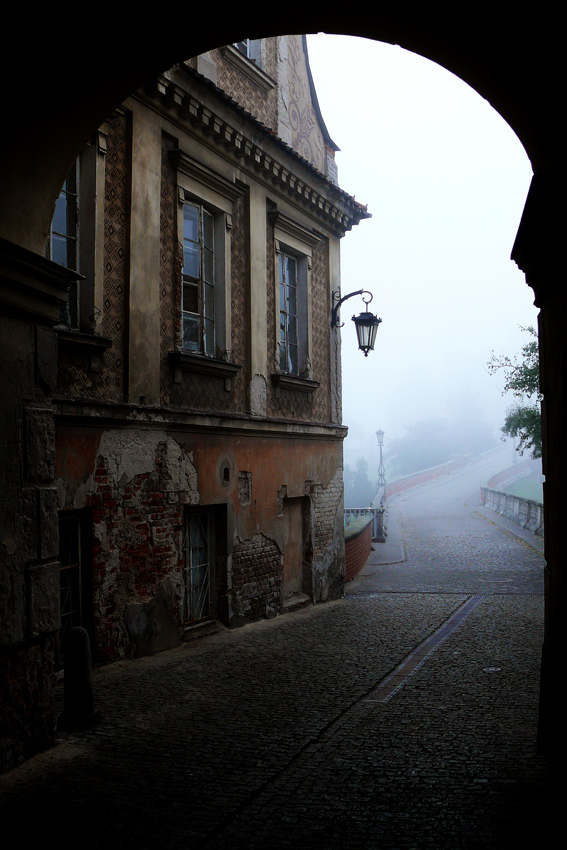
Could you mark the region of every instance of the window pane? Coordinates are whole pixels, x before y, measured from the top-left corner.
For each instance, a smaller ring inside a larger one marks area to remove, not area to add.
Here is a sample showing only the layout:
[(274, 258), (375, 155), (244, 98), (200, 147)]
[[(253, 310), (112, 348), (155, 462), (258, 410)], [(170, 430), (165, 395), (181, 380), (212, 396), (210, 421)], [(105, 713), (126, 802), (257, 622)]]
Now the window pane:
[(184, 247), (184, 257), (183, 274), (196, 278), (200, 278), (200, 263), (199, 246), (192, 243), (186, 243)]
[(288, 289), (288, 311), (290, 315), (295, 316), (297, 315), (297, 290), (295, 286), (290, 286)]
[(209, 283), (213, 283), (214, 278), (213, 255), (212, 251), (205, 249), (204, 252), (204, 279)]
[(204, 324), (205, 335), (204, 342), (204, 351), (207, 355), (212, 356), (214, 355), (214, 325), (212, 321), (208, 319), (205, 319)]
[(296, 286), (296, 261), (294, 258), (286, 256), (286, 277), (287, 281), (290, 286)]
[(198, 285), (188, 282), (184, 282), (183, 287), (183, 312), (199, 313), (199, 297), (198, 299), (199, 289)]
[(184, 226), (184, 239), (199, 243), (199, 209), (192, 205), (186, 203), (183, 207)]
[(67, 238), (53, 234), (52, 239), (51, 257), (54, 262), (67, 267), (68, 263)]
[(212, 215), (204, 209), (203, 212), (203, 243), (205, 247), (211, 250), (213, 249), (214, 231), (214, 220)]
[(60, 234), (67, 235), (67, 196), (63, 191), (59, 196), (57, 200), (52, 225), (52, 230)]
[(204, 313), (205, 317), (212, 320), (214, 317), (214, 287), (208, 284), (204, 284)]
[(293, 374), (298, 375), (298, 350), (296, 345), (290, 345), (289, 350), (289, 359), (290, 363), (289, 367), (289, 371)]
[(187, 314), (183, 314), (183, 348), (190, 350), (200, 350), (201, 346), (200, 333), (200, 321), (199, 317), (191, 316)]
[(290, 319), (288, 325), (288, 340), (290, 344), (297, 345), (297, 321)]

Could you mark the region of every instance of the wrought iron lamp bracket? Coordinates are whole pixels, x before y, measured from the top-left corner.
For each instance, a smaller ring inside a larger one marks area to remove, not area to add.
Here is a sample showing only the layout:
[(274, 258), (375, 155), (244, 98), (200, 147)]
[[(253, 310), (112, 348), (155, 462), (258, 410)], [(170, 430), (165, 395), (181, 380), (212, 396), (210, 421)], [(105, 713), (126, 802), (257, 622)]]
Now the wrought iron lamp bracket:
[(368, 298), (362, 298), (367, 307), (370, 302), (373, 298), (373, 294), (368, 291), (361, 289), (348, 294), (342, 297), (340, 295), (340, 290), (333, 291), (332, 298), (333, 302), (336, 302), (332, 309), (331, 327), (334, 328), (339, 327), (343, 327), (345, 323), (338, 324), (338, 315), (341, 304), (348, 299), (357, 295), (364, 295), (365, 294), (369, 296)]

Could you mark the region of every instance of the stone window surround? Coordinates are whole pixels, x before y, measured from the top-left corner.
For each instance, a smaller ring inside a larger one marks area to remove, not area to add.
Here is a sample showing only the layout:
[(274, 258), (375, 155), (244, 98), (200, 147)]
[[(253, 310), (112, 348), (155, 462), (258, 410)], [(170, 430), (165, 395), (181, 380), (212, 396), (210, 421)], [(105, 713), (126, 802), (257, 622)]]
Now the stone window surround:
[(215, 328), (216, 348), (221, 356), (211, 357), (204, 354), (183, 351), (181, 337), (177, 340), (176, 350), (170, 353), (174, 383), (181, 383), (183, 372), (194, 372), (224, 379), (226, 391), (231, 389), (231, 380), (242, 367), (231, 362), (231, 238), (233, 202), (245, 193), (245, 189), (198, 162), (181, 150), (175, 149), (170, 155), (177, 170), (178, 194), (178, 233), (183, 233), (183, 205), (187, 201), (205, 206), (215, 217)]
[(275, 268), (278, 268), (278, 253), (287, 252), (298, 258), (299, 283), (303, 288), (303, 301), (305, 317), (303, 328), (298, 327), (298, 336), (303, 348), (303, 356), (301, 360), (305, 365), (300, 375), (294, 375), (280, 372), (279, 341), (279, 284), (278, 274), (274, 275), (275, 291), (274, 295), (276, 308), (274, 313), (276, 348), (274, 355), (275, 369), (270, 378), (275, 388), (276, 398), (280, 397), (280, 390), (293, 390), (305, 393), (311, 402), (313, 392), (321, 385), (311, 375), (312, 315), (311, 274), (313, 249), (320, 241), (320, 236), (283, 213), (275, 207), (267, 213), (274, 229), (274, 248)]

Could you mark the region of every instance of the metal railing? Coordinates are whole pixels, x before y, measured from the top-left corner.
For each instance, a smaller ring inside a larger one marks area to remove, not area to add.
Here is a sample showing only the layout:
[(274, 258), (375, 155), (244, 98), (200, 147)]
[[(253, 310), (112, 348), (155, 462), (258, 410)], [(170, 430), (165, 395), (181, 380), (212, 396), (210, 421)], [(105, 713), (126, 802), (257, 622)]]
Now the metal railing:
[(384, 542), (386, 537), (386, 532), (384, 519), (385, 507), (374, 508), (369, 506), (368, 508), (352, 508), (344, 510), (345, 524), (345, 530), (355, 520), (360, 518), (369, 517), (372, 521), (372, 540), (378, 542)]

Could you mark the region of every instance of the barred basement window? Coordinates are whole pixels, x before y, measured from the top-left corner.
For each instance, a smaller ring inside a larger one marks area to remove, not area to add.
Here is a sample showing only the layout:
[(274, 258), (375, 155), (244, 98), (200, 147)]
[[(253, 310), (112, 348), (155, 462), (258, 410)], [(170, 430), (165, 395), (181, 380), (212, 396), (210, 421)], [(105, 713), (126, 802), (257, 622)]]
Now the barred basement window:
[(212, 518), (210, 513), (205, 511), (196, 511), (187, 513), (185, 518), (184, 541), (185, 571), (184, 620), (186, 624), (191, 625), (210, 618), (213, 614), (213, 582), (214, 576), (212, 568), (213, 557), (212, 550)]

